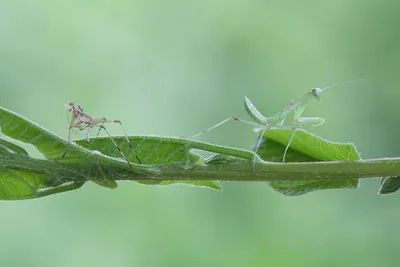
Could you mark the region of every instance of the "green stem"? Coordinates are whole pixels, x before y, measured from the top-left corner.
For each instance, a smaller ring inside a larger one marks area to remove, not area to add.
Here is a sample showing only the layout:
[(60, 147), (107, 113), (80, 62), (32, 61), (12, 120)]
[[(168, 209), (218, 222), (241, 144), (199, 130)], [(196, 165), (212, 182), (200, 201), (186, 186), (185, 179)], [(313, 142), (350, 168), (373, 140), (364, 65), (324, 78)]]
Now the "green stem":
[[(208, 180), (231, 181), (256, 181), (311, 180), (348, 179), (357, 178), (374, 178), (390, 176), (400, 176), (400, 158), (387, 158), (383, 159), (376, 159), (353, 161), (349, 162), (343, 161), (300, 163), (257, 163), (254, 168), (252, 163), (234, 163), (222, 165), (205, 165), (187, 169), (183, 169), (177, 166), (169, 165), (160, 165), (159, 169), (162, 173), (158, 176), (151, 179), (158, 180)], [(136, 176), (134, 179), (128, 178), (126, 180), (138, 180)]]
[(392, 158), (346, 161), (287, 163), (258, 162), (253, 164), (254, 153), (251, 151), (215, 145), (202, 142), (176, 138), (164, 138), (164, 140), (178, 142), (195, 149), (217, 153), (227, 157), (231, 156), (241, 158), (246, 160), (235, 160), (216, 163), (211, 161), (209, 164), (197, 165), (190, 167), (180, 164), (133, 164), (132, 169), (128, 168), (125, 162), (116, 160), (110, 161), (104, 160), (99, 162), (95, 165), (89, 161), (75, 162), (59, 162), (35, 159), (30, 157), (18, 155), (9, 155), (0, 157), (0, 169), (29, 171), (51, 177), (57, 175), (63, 182), (84, 182), (88, 180), (98, 180), (100, 172), (95, 170), (107, 171), (107, 175), (103, 175), (115, 180), (208, 180), (231, 181), (272, 181), (295, 180), (324, 180), (335, 179), (372, 178), (392, 176), (400, 176), (400, 158)]

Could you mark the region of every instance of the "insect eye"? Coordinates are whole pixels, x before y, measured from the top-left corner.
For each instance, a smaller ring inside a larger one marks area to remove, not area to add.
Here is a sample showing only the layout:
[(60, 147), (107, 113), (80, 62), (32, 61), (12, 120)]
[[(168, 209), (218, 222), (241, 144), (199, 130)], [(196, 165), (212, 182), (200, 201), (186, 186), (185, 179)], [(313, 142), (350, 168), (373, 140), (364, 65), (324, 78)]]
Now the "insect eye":
[(323, 90), (319, 88), (313, 88), (312, 91), (312, 93), (314, 96), (315, 97), (319, 100), (320, 100), (320, 95)]

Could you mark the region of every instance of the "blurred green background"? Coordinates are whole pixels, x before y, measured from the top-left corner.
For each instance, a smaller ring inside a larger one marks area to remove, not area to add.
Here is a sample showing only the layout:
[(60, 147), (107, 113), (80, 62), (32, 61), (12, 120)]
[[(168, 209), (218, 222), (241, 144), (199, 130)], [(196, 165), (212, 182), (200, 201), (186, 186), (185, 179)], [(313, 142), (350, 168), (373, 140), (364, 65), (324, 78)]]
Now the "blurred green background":
[[(358, 83), (345, 85), (332, 89), (325, 94), (322, 103), (312, 103), (306, 115), (326, 117), (326, 124), (308, 130), (330, 140), (355, 143), (364, 158), (399, 156), (397, 141), (399, 125), (397, 110), (400, 84), (398, 70), (400, 66), (399, 1), (293, 1), (222, 1), (99, 1), (1, 0), (0, 5), (0, 105), (22, 114), (64, 138), (68, 133), (65, 102), (79, 103), (92, 116), (123, 120), (128, 134), (192, 135), (229, 116), (247, 117), (242, 102), (246, 94), (265, 115), (272, 115), (313, 87), (322, 87), (354, 78), (368, 78), (372, 84)], [(283, 197), (262, 183), (223, 183), (223, 192), (185, 186), (151, 187), (130, 182), (120, 183), (119, 189), (111, 190), (89, 183), (79, 190), (31, 201), (0, 202), (0, 266), (299, 266), (395, 266), (400, 239), (395, 227), (400, 221), (397, 203), (400, 194), (384, 197), (376, 196), (379, 180), (362, 180), (359, 190), (339, 190), (315, 192), (299, 197)], [(207, 141), (249, 149), (256, 137), (251, 128), (234, 122), (200, 138)], [(112, 134), (122, 134), (117, 127), (111, 126)]]

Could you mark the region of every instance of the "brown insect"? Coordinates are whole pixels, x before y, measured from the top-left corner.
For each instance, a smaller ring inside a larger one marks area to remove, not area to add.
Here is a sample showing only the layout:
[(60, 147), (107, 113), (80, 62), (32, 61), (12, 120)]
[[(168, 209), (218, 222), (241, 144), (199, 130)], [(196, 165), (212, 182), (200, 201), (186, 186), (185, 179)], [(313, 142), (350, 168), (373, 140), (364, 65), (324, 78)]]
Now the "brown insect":
[[(131, 164), (126, 156), (105, 127), (104, 124), (107, 123), (116, 123), (120, 124), (122, 130), (125, 136), (127, 142), (129, 146), (133, 153), (135, 153), (127, 135), (122, 126), (122, 122), (118, 120), (107, 120), (106, 118), (94, 119), (88, 115), (84, 113), (82, 109), (79, 104), (76, 105), (72, 103), (69, 103), (64, 106), (68, 109), (68, 111), (72, 112), (72, 117), (69, 126), (68, 140), (68, 144), (62, 158), (66, 155), (67, 151), (70, 149), (71, 141), (71, 130), (76, 129), (82, 130), (86, 130), (86, 142), (89, 143), (90, 139), (90, 133), (93, 127), (98, 127), (99, 129), (97, 135), (99, 135), (100, 131), (103, 130), (105, 131), (117, 149), (128, 164), (130, 168), (132, 168)], [(139, 163), (141, 162), (136, 154), (135, 156)]]

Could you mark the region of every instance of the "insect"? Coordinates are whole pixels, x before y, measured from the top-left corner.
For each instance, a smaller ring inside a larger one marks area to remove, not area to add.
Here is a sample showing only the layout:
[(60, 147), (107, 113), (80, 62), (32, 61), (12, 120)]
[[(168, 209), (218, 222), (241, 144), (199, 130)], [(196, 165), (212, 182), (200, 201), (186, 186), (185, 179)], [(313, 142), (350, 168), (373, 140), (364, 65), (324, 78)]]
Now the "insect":
[[(88, 115), (83, 112), (83, 110), (79, 104), (69, 103), (65, 105), (68, 111), (72, 112), (72, 117), (69, 123), (68, 144), (62, 157), (63, 159), (70, 148), (71, 142), (71, 130), (76, 129), (81, 130), (86, 130), (86, 142), (89, 143), (90, 139), (90, 133), (93, 127), (98, 127), (99, 129), (97, 136), (98, 136), (101, 130), (105, 131), (117, 149), (128, 164), (131, 169), (132, 165), (121, 149), (107, 130), (104, 125), (106, 123), (116, 123), (120, 124), (122, 130), (125, 136), (125, 138), (129, 146), (133, 153), (135, 153), (126, 133), (122, 126), (122, 122), (118, 120), (107, 120), (106, 118), (94, 119)], [(141, 162), (136, 154), (135, 156), (139, 163)]]
[[(310, 100), (314, 99), (321, 102), (321, 96), (327, 89), (348, 83), (359, 82), (370, 82), (365, 79), (355, 79), (331, 85), (324, 88), (314, 88), (296, 100), (289, 103), (289, 105), (279, 112), (270, 117), (265, 117), (260, 113), (249, 99), (245, 95), (244, 104), (247, 113), (251, 117), (252, 121), (241, 119), (237, 117), (229, 117), (222, 121), (199, 133), (192, 136), (194, 138), (205, 133), (209, 132), (231, 120), (236, 121), (260, 128), (262, 131), (256, 145), (255, 153), (256, 155), (265, 132), (273, 128), (280, 129), (293, 129), (293, 133), (285, 149), (283, 157), (283, 162), (285, 162), (287, 152), (298, 128), (303, 128), (303, 126), (317, 126), (324, 123), (326, 119), (319, 117), (301, 117), (307, 107)], [(290, 115), (292, 115), (292, 123), (296, 126), (292, 127), (283, 126), (286, 119)], [(254, 159), (253, 166), (254, 168), (255, 161)]]

